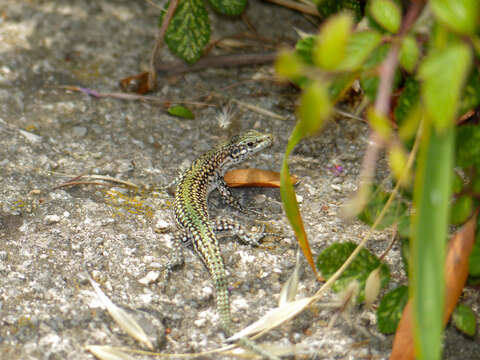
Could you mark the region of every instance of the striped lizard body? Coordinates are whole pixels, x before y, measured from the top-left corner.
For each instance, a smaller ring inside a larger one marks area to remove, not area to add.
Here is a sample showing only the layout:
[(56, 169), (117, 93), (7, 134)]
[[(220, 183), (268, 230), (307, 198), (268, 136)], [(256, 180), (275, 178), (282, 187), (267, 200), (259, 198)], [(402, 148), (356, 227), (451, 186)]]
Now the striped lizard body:
[(216, 188), (231, 206), (243, 212), (247, 212), (232, 195), (224, 180), (223, 176), (229, 167), (248, 158), (272, 144), (274, 138), (269, 134), (262, 134), (254, 130), (250, 130), (240, 135), (234, 136), (228, 141), (212, 149), (193, 162), (189, 169), (180, 176), (177, 181), (174, 204), (175, 217), (179, 230), (177, 237), (182, 243), (191, 243), (195, 251), (200, 257), (206, 266), (213, 281), (216, 294), (216, 307), (219, 314), (222, 326), (227, 336), (231, 336), (235, 332), (231, 319), (227, 278), (224, 265), (215, 231), (231, 230), (248, 242), (255, 244), (264, 234), (249, 239), (237, 223), (224, 219), (213, 225), (210, 221), (207, 206), (207, 201), (209, 193)]

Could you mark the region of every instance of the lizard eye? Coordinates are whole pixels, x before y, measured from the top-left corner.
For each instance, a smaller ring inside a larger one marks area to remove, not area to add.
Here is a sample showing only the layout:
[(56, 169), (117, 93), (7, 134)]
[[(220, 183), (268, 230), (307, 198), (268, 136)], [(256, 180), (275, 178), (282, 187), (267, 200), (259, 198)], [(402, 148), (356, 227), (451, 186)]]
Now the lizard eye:
[(249, 142), (246, 144), (250, 147), (254, 146), (253, 145), (253, 142)]

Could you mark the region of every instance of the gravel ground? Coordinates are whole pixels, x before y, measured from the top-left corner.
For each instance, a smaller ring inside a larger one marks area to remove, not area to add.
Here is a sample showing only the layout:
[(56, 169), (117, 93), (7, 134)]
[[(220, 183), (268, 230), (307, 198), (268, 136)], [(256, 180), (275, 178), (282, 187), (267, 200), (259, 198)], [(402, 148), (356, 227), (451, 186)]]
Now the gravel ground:
[[(172, 100), (210, 97), (209, 106), (194, 106), (195, 120), (184, 120), (167, 115), (159, 105), (95, 98), (64, 90), (63, 85), (85, 86), (100, 91), (118, 91), (118, 80), (146, 69), (157, 26), (159, 10), (147, 1), (0, 1), (0, 163), (3, 171), (0, 180), (0, 359), (94, 359), (84, 348), (88, 345), (113, 345), (141, 349), (140, 345), (125, 334), (102, 307), (87, 279), (92, 276), (111, 300), (139, 318), (161, 353), (199, 352), (218, 347), (224, 339), (215, 309), (212, 284), (200, 260), (186, 249), (185, 265), (173, 273), (166, 285), (156, 281), (168, 260), (172, 236), (171, 195), (165, 192), (127, 191), (119, 185), (111, 188), (90, 184), (57, 188), (62, 182), (81, 174), (94, 174), (114, 177), (150, 188), (167, 182), (197, 156), (230, 135), (252, 128), (275, 134), (275, 146), (247, 163), (252, 166), (279, 171), (285, 144), (294, 125), (292, 88), (271, 81), (272, 66), (208, 70), (159, 80), (159, 90), (155, 95)], [(303, 141), (291, 157), (290, 168), (301, 180), (297, 190), (314, 255), (336, 241), (359, 241), (369, 228), (356, 221), (346, 222), (339, 217), (340, 206), (356, 188), (359, 166), (368, 136), (366, 124), (353, 120), (337, 118), (318, 136)], [(279, 292), (295, 265), (296, 243), (282, 211), (278, 189), (243, 189), (234, 191), (246, 206), (260, 209), (268, 215), (269, 230), (282, 236), (268, 239), (257, 249), (222, 239), (222, 251), (230, 277), (232, 312), (239, 328), (248, 325), (277, 305)], [(305, 358), (328, 359), (387, 359), (393, 338), (378, 333), (374, 314), (353, 308), (349, 321), (340, 320), (330, 329), (327, 324), (334, 314), (330, 308), (318, 306), (264, 336), (260, 341), (282, 346), (298, 344), (305, 348)], [(293, 43), (297, 37), (294, 28), (313, 33), (316, 29), (305, 17), (281, 8), (252, 0), (245, 14), (261, 36)], [(480, 359), (480, 336), (468, 340), (450, 327), (446, 333), (445, 359)], [(285, 116), (288, 120), (277, 120), (233, 105), (231, 125), (222, 128), (217, 116), (233, 98)], [(244, 21), (211, 16), (215, 39), (249, 30)], [(217, 194), (212, 194), (210, 204), (212, 215), (235, 217), (254, 231), (261, 225), (255, 219), (244, 217), (224, 205)], [(405, 281), (397, 245), (387, 258), (392, 274), (392, 287)], [(305, 264), (297, 298), (310, 296), (320, 287)], [(387, 248), (391, 231), (376, 232), (368, 248), (379, 255)], [(472, 292), (465, 299), (478, 312), (479, 294)], [(167, 50), (161, 51), (162, 61), (173, 60)], [(341, 174), (330, 170), (337, 164), (343, 167)]]

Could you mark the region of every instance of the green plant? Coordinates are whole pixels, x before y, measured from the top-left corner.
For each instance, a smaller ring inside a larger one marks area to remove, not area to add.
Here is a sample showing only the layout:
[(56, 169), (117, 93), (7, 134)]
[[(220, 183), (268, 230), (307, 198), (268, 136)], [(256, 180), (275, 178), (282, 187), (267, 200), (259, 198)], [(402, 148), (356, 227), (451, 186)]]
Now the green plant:
[[(348, 12), (337, 13), (324, 22), (318, 34), (305, 37), (299, 41), (295, 50), (286, 50), (280, 53), (276, 65), (277, 72), (300, 86), (303, 90), (297, 115), (299, 120), (290, 138), (282, 169), (282, 197), (287, 215), (303, 249), (309, 249), (301, 218), (288, 177), (288, 156), (302, 137), (315, 133), (324, 125), (334, 106), (357, 79), (372, 104), (365, 113), (372, 131), (361, 174), (359, 191), (348, 206), (347, 213), (358, 215), (363, 221), (372, 224), (383, 205), (387, 204), (387, 195), (377, 188), (372, 188), (375, 165), (380, 149), (385, 148), (395, 181), (405, 189), (402, 194), (404, 202), (393, 201), (385, 219), (375, 226), (397, 222), (401, 234), (409, 246), (408, 263), (410, 280), (409, 291), (413, 306), (417, 358), (426, 359), (441, 359), (445, 285), (444, 272), (447, 232), (449, 223), (460, 225), (474, 213), (480, 193), (479, 161), (480, 143), (480, 129), (478, 125), (457, 126), (457, 119), (480, 105), (480, 83), (477, 69), (472, 66), (474, 57), (479, 58), (480, 42), (478, 22), (480, 15), (480, 4), (475, 0), (429, 0), (428, 7), (431, 11), (424, 12), (426, 1), (413, 2), (403, 13), (401, 1), (388, 0), (370, 0), (365, 8), (368, 26), (359, 31), (355, 27), (355, 16)], [(455, 180), (454, 166), (460, 167), (464, 182)], [(478, 269), (478, 257), (472, 254), (471, 269)], [(401, 94), (391, 110), (394, 89)], [(411, 216), (403, 203), (410, 201), (414, 210)], [(399, 305), (405, 303), (404, 296), (396, 296)], [(414, 170), (409, 169), (415, 158)], [(384, 328), (392, 329), (391, 324)]]
[[(207, 9), (203, 0), (180, 0), (173, 16), (171, 19), (165, 34), (165, 41), (172, 52), (187, 62), (191, 64), (197, 61), (202, 54), (205, 47), (209, 43), (211, 33), (210, 22)], [(212, 6), (215, 11), (223, 15), (234, 16), (239, 15), (243, 12), (248, 0), (207, 0), (211, 7)], [(162, 23), (165, 17), (163, 13), (159, 21)]]

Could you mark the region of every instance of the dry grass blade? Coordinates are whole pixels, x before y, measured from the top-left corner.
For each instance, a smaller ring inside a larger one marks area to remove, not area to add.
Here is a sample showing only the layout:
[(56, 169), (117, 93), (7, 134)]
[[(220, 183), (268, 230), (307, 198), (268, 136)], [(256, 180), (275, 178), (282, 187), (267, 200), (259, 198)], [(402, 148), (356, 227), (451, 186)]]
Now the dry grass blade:
[(268, 313), (258, 320), (235, 334), (231, 337), (226, 340), (228, 341), (235, 341), (243, 337), (263, 331), (267, 331), (279, 325), (292, 318), (305, 309), (314, 299), (313, 297), (309, 297), (285, 304), (284, 306), (272, 309)]
[(148, 337), (145, 333), (142, 328), (132, 316), (117, 306), (105, 295), (96, 282), (89, 278), (91, 284), (95, 291), (99, 299), (106, 308), (109, 313), (121, 328), (131, 336), (151, 350), (153, 350), (153, 346)]
[(296, 264), (294, 270), (288, 279), (283, 286), (279, 298), (279, 308), (286, 304), (294, 300), (297, 294), (298, 290), (298, 286), (300, 274), (300, 257), (301, 253), (298, 248), (296, 255)]
[(122, 351), (116, 348), (110, 346), (92, 345), (86, 346), (86, 350), (94, 354), (98, 359), (103, 360), (133, 360), (134, 358)]

